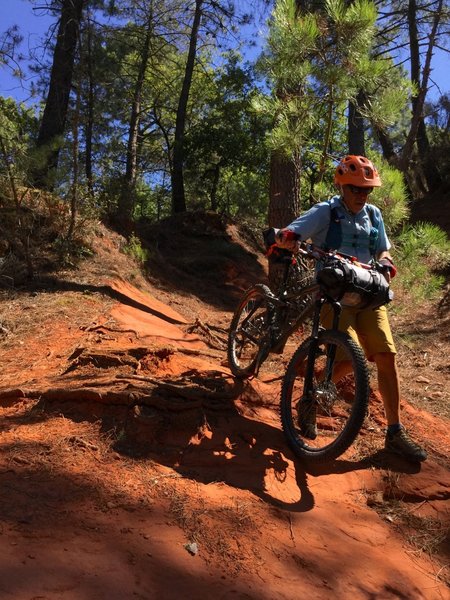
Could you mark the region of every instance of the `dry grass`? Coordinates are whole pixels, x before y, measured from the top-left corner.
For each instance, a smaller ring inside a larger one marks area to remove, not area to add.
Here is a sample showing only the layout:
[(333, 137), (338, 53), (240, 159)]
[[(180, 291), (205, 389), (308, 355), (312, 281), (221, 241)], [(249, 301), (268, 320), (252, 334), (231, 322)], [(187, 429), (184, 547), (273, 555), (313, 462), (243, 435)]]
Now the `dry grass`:
[(441, 581), (450, 588), (450, 554), (449, 550), (450, 534), (450, 526), (448, 521), (427, 515), (418, 514), (426, 501), (419, 504), (410, 505), (402, 500), (399, 485), (400, 480), (403, 475), (387, 469), (383, 474), (384, 491), (372, 492), (365, 491), (367, 505), (374, 509), (384, 519), (395, 527), (402, 535), (409, 547), (406, 552), (418, 558), (426, 556), (431, 560), (432, 564), (438, 565), (435, 575), (437, 581)]
[(398, 363), (401, 381), (401, 391), (403, 396), (414, 405), (442, 418), (450, 419), (450, 323), (448, 311), (441, 311), (439, 301), (423, 303), (420, 307), (404, 298), (400, 299), (402, 310), (391, 316), (391, 323), (398, 351)]
[(57, 293), (31, 293), (3, 292), (0, 296), (0, 323), (5, 330), (0, 333), (0, 348), (16, 347), (23, 344), (22, 338), (32, 336), (36, 339), (47, 340), (55, 322), (67, 322), (68, 326), (81, 328), (91, 324), (93, 316), (105, 310), (112, 304), (112, 300), (107, 299), (96, 293), (83, 295), (83, 301), (80, 303), (80, 292), (61, 291)]
[[(449, 553), (450, 535), (450, 529), (448, 524), (438, 519), (427, 516), (418, 516), (413, 514), (409, 511), (402, 511), (400, 516), (402, 533), (411, 547), (410, 553), (418, 557), (425, 555), (438, 564), (438, 569), (435, 575), (437, 581), (444, 582), (450, 589), (450, 557)], [(448, 560), (444, 562), (442, 557), (447, 555)]]
[(250, 503), (245, 502), (238, 498), (231, 499), (230, 504), (217, 506), (212, 502), (208, 502), (203, 498), (197, 484), (191, 484), (197, 487), (196, 494), (191, 490), (187, 493), (181, 488), (177, 484), (163, 487), (163, 493), (170, 501), (169, 512), (184, 532), (189, 543), (197, 543), (198, 550), (207, 561), (214, 559), (218, 561), (234, 574), (247, 570), (247, 560), (254, 565), (255, 561), (260, 562), (260, 556), (254, 538), (258, 528), (253, 516)]

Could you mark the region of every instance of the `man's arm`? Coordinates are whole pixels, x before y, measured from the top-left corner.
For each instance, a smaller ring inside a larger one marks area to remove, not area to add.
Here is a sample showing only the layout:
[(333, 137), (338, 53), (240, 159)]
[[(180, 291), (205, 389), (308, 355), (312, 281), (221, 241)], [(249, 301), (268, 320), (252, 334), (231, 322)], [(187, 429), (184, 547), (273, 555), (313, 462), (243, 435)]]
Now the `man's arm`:
[[(329, 226), (330, 218), (330, 207), (328, 202), (323, 202), (313, 206), (313, 207), (301, 215), (286, 227), (279, 230), (277, 237), (277, 243), (282, 247), (295, 252), (297, 248), (298, 244), (297, 240), (306, 241), (310, 239), (319, 245), (324, 241)], [(292, 234), (296, 234), (296, 237), (292, 238)]]

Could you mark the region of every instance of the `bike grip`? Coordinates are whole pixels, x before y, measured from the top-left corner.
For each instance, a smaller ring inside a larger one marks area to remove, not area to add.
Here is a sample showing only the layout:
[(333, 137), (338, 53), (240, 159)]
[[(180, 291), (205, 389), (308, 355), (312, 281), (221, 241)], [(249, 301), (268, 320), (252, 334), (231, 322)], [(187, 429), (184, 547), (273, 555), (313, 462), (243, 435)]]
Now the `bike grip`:
[(378, 264), (381, 266), (381, 272), (383, 272), (383, 270), (389, 271), (389, 272), (391, 279), (394, 278), (397, 273), (397, 269), (392, 260), (386, 257), (385, 257), (381, 259), (380, 260)]
[(286, 241), (297, 241), (301, 239), (301, 236), (298, 234), (290, 230), (287, 230), (287, 229), (283, 231), (283, 235)]

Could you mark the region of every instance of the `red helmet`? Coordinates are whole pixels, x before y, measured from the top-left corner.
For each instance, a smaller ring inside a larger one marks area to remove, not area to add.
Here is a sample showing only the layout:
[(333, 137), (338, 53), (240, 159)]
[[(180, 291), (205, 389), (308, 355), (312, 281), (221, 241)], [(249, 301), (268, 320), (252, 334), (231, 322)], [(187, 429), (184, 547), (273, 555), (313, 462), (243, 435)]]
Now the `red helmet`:
[(369, 159), (363, 156), (347, 155), (340, 162), (335, 172), (334, 183), (338, 185), (354, 185), (360, 187), (381, 187), (381, 181), (377, 170)]

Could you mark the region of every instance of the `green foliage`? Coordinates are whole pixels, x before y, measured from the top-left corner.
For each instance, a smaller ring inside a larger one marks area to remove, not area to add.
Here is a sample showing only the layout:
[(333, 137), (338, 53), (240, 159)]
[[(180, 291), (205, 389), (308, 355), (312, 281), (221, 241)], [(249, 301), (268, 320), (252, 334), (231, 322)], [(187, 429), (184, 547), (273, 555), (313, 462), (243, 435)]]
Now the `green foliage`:
[(261, 93), (255, 97), (253, 106), (257, 114), (261, 114), (274, 121), (269, 140), (269, 147), (273, 150), (283, 150), (289, 156), (300, 148), (316, 122), (317, 116), (314, 110), (315, 97), (311, 92), (313, 69), (312, 58), (317, 51), (319, 28), (316, 17), (307, 13), (298, 19), (295, 0), (281, 0), (276, 3), (269, 32), (267, 52), (260, 62), (260, 68), (268, 77), (275, 91), (271, 98)]
[(437, 269), (445, 266), (450, 258), (450, 243), (445, 232), (436, 225), (426, 222), (419, 222), (414, 225), (409, 225), (405, 227), (397, 239), (402, 260), (409, 262), (419, 259), (425, 259), (430, 267)]
[(238, 169), (231, 171), (229, 170), (225, 172), (221, 180), (219, 191), (220, 197), (223, 198), (220, 211), (237, 218), (248, 218), (256, 220), (262, 227), (267, 221), (268, 185), (268, 168), (264, 169), (254, 170), (243, 165)]
[(67, 268), (75, 268), (81, 260), (88, 258), (93, 256), (93, 250), (88, 246), (83, 238), (75, 236), (69, 240), (66, 236), (60, 235), (55, 240), (52, 245), (58, 257), (60, 266)]
[(397, 260), (399, 267), (399, 282), (405, 290), (409, 294), (416, 300), (435, 299), (441, 291), (445, 280), (443, 276), (437, 273), (450, 265), (450, 243), (445, 232), (435, 225), (425, 222), (420, 222), (414, 225), (409, 225), (404, 228), (396, 241), (397, 246), (396, 250)]
[(430, 153), (430, 157), (439, 168), (443, 181), (450, 181), (450, 92), (440, 96), (437, 102), (426, 104), (426, 115), (431, 149)]
[[(288, 156), (299, 156), (302, 167), (302, 198), (307, 198), (307, 204), (311, 205), (329, 191), (333, 194), (333, 185), (327, 174), (331, 170), (330, 148), (336, 157), (347, 153), (346, 111), (350, 100), (354, 102), (361, 88), (366, 92), (366, 102), (362, 112), (379, 124), (386, 125), (395, 122), (400, 109), (406, 102), (408, 89), (402, 78), (392, 71), (392, 64), (389, 60), (373, 58), (372, 53), (375, 37), (376, 10), (374, 4), (367, 0), (360, 0), (350, 3), (340, 0), (328, 0), (313, 12), (298, 11), (296, 0), (280, 0), (275, 7), (269, 33), (267, 54), (261, 62), (261, 67), (269, 77), (275, 91), (271, 98), (260, 94), (254, 103), (255, 110), (271, 116), (274, 125), (268, 143), (272, 150), (284, 150)], [(393, 226), (397, 225), (404, 214), (396, 208), (392, 215)], [(399, 184), (392, 184), (396, 192)]]
[(265, 188), (267, 180), (267, 148), (265, 144), (265, 137), (269, 124), (264, 115), (256, 114), (252, 107), (254, 83), (253, 73), (238, 64), (239, 56), (234, 53), (230, 53), (222, 57), (225, 62), (213, 72), (209, 70), (196, 73), (193, 93), (198, 101), (202, 99), (201, 109), (191, 119), (185, 142), (186, 158), (185, 183), (188, 195), (189, 206), (198, 209), (211, 209), (233, 215), (248, 207), (250, 216), (256, 214), (255, 206), (263, 205), (266, 210), (267, 194)]
[(0, 177), (8, 189), (10, 195), (14, 194), (14, 190), (10, 186), (19, 185), (25, 185), (26, 181), (26, 176), (29, 166), (29, 150), (32, 138), (37, 128), (37, 121), (34, 115), (33, 109), (29, 108), (22, 104), (17, 104), (13, 99), (0, 97)]
[(395, 68), (391, 59), (387, 58), (381, 59), (371, 59), (367, 66), (368, 71), (372, 76), (361, 82), (366, 95), (365, 103), (361, 108), (361, 113), (369, 119), (372, 124), (377, 126), (382, 129), (386, 129), (393, 126), (397, 128), (401, 125), (405, 114), (404, 108), (408, 105), (409, 99), (412, 92), (412, 86), (401, 69)]
[(139, 238), (132, 233), (126, 245), (124, 246), (123, 251), (130, 256), (132, 256), (138, 263), (143, 264), (147, 262), (149, 258), (149, 254), (148, 250), (143, 247)]
[(381, 209), (386, 228), (388, 235), (393, 235), (409, 215), (408, 200), (407, 193), (402, 173), (390, 165), (379, 156), (370, 151), (369, 157), (374, 163), (379, 171), (382, 184), (381, 188), (375, 188), (370, 198), (370, 202), (376, 205)]

